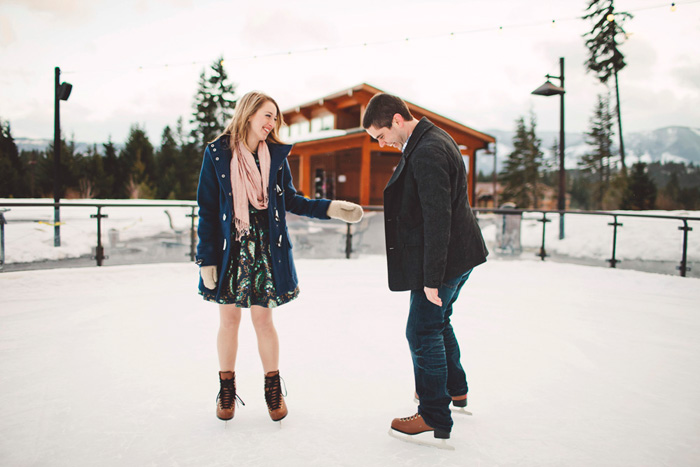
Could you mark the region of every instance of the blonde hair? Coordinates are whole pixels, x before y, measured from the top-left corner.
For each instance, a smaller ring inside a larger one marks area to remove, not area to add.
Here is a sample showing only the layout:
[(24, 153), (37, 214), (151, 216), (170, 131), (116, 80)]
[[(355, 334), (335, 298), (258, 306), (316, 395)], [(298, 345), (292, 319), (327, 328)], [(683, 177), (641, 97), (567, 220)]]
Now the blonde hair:
[(258, 111), (265, 102), (272, 102), (276, 108), (277, 114), (277, 118), (275, 126), (268, 135), (266, 140), (273, 143), (284, 144), (279, 135), (279, 131), (284, 123), (283, 118), (278, 105), (274, 99), (264, 93), (257, 91), (251, 91), (243, 96), (237, 101), (233, 116), (229, 124), (220, 136), (229, 136), (229, 145), (233, 145), (237, 141), (242, 142), (245, 144), (249, 129), (248, 123), (250, 118)]

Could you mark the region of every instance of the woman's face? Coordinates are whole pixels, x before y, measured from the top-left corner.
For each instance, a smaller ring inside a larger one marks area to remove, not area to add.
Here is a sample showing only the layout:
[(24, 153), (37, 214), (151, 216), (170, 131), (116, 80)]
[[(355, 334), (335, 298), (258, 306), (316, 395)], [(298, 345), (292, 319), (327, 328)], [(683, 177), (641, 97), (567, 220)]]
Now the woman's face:
[(248, 122), (249, 127), (247, 140), (254, 145), (251, 149), (254, 150), (259, 142), (265, 140), (270, 132), (275, 128), (277, 120), (277, 110), (275, 105), (270, 101), (266, 101), (250, 118)]

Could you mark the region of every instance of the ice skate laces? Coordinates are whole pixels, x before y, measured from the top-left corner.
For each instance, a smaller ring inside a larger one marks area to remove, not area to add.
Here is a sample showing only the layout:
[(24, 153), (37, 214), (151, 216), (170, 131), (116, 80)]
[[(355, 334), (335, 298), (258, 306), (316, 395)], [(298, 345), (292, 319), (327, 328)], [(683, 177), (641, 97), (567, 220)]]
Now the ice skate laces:
[[(282, 397), (287, 395), (286, 386), (283, 380), (278, 373), (272, 376), (265, 376), (265, 397), (269, 410), (276, 410), (280, 408)], [(281, 389), (283, 385), (285, 389)]]
[(231, 409), (233, 405), (236, 401), (241, 405), (245, 406), (245, 404), (242, 400), (236, 393), (235, 384), (235, 380), (231, 379), (232, 380), (221, 380), (221, 387), (220, 391), (217, 396), (217, 400), (220, 404), (222, 409)]

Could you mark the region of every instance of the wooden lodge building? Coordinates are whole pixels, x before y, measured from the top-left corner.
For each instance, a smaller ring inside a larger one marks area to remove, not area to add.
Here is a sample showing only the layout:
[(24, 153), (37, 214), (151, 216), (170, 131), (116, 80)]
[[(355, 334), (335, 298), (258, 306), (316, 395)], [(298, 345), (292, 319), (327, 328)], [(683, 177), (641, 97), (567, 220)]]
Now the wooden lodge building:
[[(282, 134), (284, 140), (293, 142), (294, 146), (288, 158), (295, 186), (300, 193), (311, 198), (322, 197), (347, 200), (366, 206), (383, 204), (383, 191), (401, 157), (401, 152), (391, 147), (380, 148), (379, 144), (362, 129), (361, 121), (365, 109), (372, 96), (382, 91), (364, 83), (356, 86), (285, 111), (283, 117), (288, 126), (286, 134)], [(410, 111), (415, 118), (427, 117), (435, 124), (449, 133), (458, 144), (465, 159), (468, 175), (470, 203), (474, 205), (475, 193), (476, 151), (487, 148), (489, 143), (495, 142), (495, 138), (413, 104), (407, 102)]]

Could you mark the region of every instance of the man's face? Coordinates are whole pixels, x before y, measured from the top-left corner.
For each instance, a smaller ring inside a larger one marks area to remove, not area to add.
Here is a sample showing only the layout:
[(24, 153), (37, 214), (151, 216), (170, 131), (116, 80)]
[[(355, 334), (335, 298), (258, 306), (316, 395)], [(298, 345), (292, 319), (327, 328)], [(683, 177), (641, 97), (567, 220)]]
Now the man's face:
[[(406, 140), (405, 133), (402, 129), (402, 120), (397, 113), (392, 120), (392, 126), (389, 128), (378, 128), (373, 125), (366, 129), (367, 133), (373, 138), (376, 139), (380, 147), (389, 146), (393, 147), (401, 151)], [(401, 121), (397, 121), (397, 115)]]

